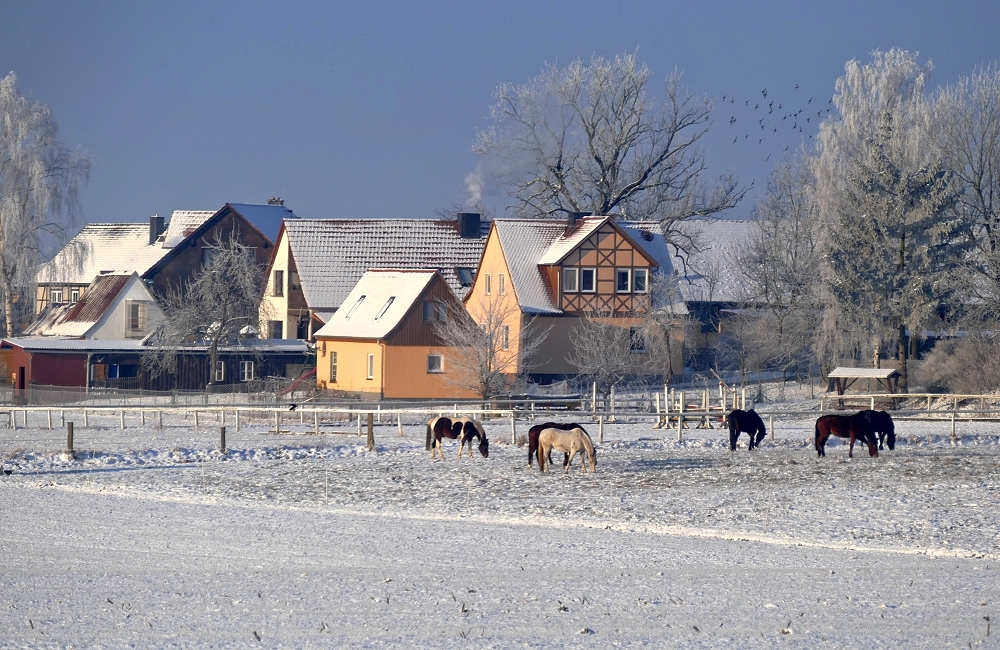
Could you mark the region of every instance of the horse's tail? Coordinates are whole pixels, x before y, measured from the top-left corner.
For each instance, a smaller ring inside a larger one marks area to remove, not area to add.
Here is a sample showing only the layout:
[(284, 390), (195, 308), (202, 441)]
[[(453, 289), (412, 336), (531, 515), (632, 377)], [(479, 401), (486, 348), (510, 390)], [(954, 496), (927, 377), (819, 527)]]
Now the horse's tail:
[(432, 430), (432, 426), (433, 420), (428, 422), (426, 429), (426, 433), (425, 450), (430, 450), (431, 448), (433, 431)]
[(815, 426), (815, 447), (818, 453), (820, 451), (820, 438), (819, 419), (817, 419)]

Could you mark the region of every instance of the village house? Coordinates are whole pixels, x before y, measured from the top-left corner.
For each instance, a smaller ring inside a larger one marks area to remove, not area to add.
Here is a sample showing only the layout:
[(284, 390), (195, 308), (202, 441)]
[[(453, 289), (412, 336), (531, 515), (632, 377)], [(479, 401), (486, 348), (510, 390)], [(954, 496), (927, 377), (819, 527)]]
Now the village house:
[(366, 271), (326, 324), (316, 332), (317, 384), (319, 388), (368, 399), (472, 398), (477, 396), (470, 387), (461, 384), (449, 364), (450, 349), (441, 341), (435, 330), (435, 323), (454, 318), (468, 318), (460, 301), (438, 270), (389, 269)]
[(365, 272), (372, 268), (436, 269), (453, 292), (461, 298), (470, 290), (485, 241), (483, 223), (477, 213), (460, 213), (456, 219), (300, 219), (283, 221), (268, 265), (268, 281), (261, 303), (261, 332), (274, 339), (312, 339), (316, 331), (331, 319)]

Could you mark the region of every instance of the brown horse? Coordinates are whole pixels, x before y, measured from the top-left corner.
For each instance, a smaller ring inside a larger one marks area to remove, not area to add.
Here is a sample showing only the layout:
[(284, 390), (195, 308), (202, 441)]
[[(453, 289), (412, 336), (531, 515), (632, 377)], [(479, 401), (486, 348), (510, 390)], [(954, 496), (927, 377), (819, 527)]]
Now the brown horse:
[[(537, 455), (538, 445), (538, 438), (539, 434), (543, 429), (550, 428), (569, 430), (576, 428), (583, 430), (582, 426), (576, 423), (561, 423), (547, 422), (542, 424), (536, 425), (531, 427), (528, 432), (528, 467), (532, 467), (532, 457)], [(569, 464), (569, 455), (565, 453), (564, 462), (564, 468)], [(552, 464), (551, 456), (547, 456), (546, 463)]]
[(554, 428), (545, 428), (540, 431), (537, 457), (540, 471), (546, 472), (546, 461), (553, 448), (568, 454), (570, 459), (564, 466), (564, 473), (568, 472), (569, 464), (577, 453), (581, 453), (583, 473), (587, 472), (588, 462), (592, 472), (596, 472), (596, 450), (588, 434), (581, 428), (577, 427), (571, 430), (566, 430)]
[(867, 419), (861, 413), (850, 416), (834, 415), (821, 416), (816, 422), (815, 429), (815, 446), (819, 457), (825, 457), (825, 445), (830, 435), (842, 438), (849, 438), (849, 457), (853, 457), (853, 447), (856, 440), (860, 440), (868, 445), (870, 457), (878, 457), (877, 440)]
[(442, 416), (431, 419), (427, 425), (427, 446), (432, 450), (432, 460), (439, 453), (444, 460), (441, 442), (443, 438), (458, 439), (458, 457), (461, 458), (463, 453), (463, 446), (468, 443), (469, 457), (473, 457), (472, 442), (474, 438), (479, 438), (479, 450), (483, 457), (488, 457), (489, 445), (486, 434), (481, 422), (465, 417), (454, 419)]

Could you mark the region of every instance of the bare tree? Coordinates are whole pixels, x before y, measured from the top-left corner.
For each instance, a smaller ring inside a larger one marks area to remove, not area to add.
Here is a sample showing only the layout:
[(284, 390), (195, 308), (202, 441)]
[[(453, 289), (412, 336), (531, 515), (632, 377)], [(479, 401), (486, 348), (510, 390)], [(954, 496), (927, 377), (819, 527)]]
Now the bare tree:
[(618, 214), (625, 218), (659, 220), (667, 234), (675, 222), (696, 215), (707, 216), (735, 206), (746, 193), (732, 174), (721, 176), (711, 188), (702, 184), (706, 163), (697, 143), (710, 127), (711, 101), (689, 95), (681, 84), (681, 74), (675, 71), (665, 81), (662, 105), (649, 96), (651, 73), (632, 53), (609, 60), (594, 56), (589, 62), (577, 60), (564, 69), (551, 64), (539, 76), (524, 85), (502, 84), (497, 90), (491, 111), (494, 127), (480, 133), (473, 150), (481, 156), (480, 170), (487, 170), (504, 185), (519, 216), (547, 218), (561, 212), (590, 212), (602, 215)]
[(790, 369), (807, 361), (814, 343), (819, 314), (816, 301), (821, 263), (818, 222), (815, 207), (810, 198), (808, 172), (802, 165), (786, 161), (778, 166), (773, 173), (763, 200), (752, 212), (754, 225), (748, 246), (737, 251), (734, 271), (740, 279), (741, 301), (754, 312), (746, 315), (753, 321), (739, 326), (750, 337), (761, 367), (781, 369), (784, 379)]
[(598, 391), (605, 397), (609, 395), (612, 388), (621, 384), (629, 377), (645, 375), (653, 371), (655, 361), (649, 353), (647, 322), (629, 326), (622, 323), (615, 323), (613, 319), (584, 317), (571, 331), (569, 336), (573, 347), (568, 359), (589, 382), (596, 383)]
[[(516, 302), (480, 296), (474, 310), (478, 323), (464, 309), (456, 310), (447, 320), (435, 322), (435, 332), (443, 344), (451, 348), (446, 381), (458, 387), (472, 388), (485, 399), (508, 394), (519, 381), (523, 381), (530, 369), (530, 361), (541, 346), (547, 334), (529, 320), (521, 322), (522, 315)], [(519, 330), (521, 334), (515, 338), (510, 334)]]
[(183, 353), (185, 347), (202, 346), (209, 348), (209, 375), (206, 382), (210, 388), (215, 382), (220, 346), (241, 346), (248, 340), (258, 338), (257, 326), (268, 317), (261, 314), (260, 299), (265, 282), (264, 269), (256, 262), (254, 250), (240, 243), (236, 233), (232, 231), (227, 238), (218, 234), (212, 244), (209, 263), (180, 286), (172, 287), (162, 299), (162, 307), (167, 323), (159, 329), (149, 352), (143, 356), (143, 367), (154, 376), (176, 372), (178, 355)]
[(88, 180), (91, 160), (88, 155), (69, 149), (58, 140), (58, 128), (47, 106), (30, 100), (18, 93), (15, 74), (11, 73), (0, 81), (0, 298), (4, 312), (4, 334), (10, 337), (20, 329), (19, 313), (31, 317), (35, 303), (30, 295), (34, 274), (47, 243), (54, 239), (64, 240), (80, 213), (79, 188)]
[(661, 373), (666, 384), (672, 384), (675, 376), (683, 377), (685, 363), (689, 358), (692, 351), (686, 344), (690, 335), (698, 324), (689, 314), (681, 293), (677, 276), (657, 273), (652, 276), (650, 290), (650, 309), (645, 318), (644, 326), (645, 342), (650, 355), (650, 371)]
[(967, 267), (971, 272), (964, 286), (966, 297), (963, 303), (977, 321), (993, 320), (1000, 309), (1000, 70), (994, 64), (959, 80), (939, 93), (935, 106), (938, 142), (945, 163), (963, 187), (956, 207), (972, 225), (971, 235), (976, 245)]

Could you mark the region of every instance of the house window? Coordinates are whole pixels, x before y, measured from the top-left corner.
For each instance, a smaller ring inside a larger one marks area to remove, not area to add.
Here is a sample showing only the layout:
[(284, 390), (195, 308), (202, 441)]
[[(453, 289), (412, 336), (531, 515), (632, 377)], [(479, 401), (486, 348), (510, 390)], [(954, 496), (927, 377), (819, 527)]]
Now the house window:
[(437, 302), (437, 321), (444, 322), (448, 320), (448, 307), (446, 303), (442, 302)]
[(375, 371), (375, 354), (368, 354), (367, 367), (367, 379), (371, 380), (374, 379)]
[(505, 278), (504, 274), (498, 274), (498, 295), (505, 295)]
[(645, 334), (642, 328), (631, 327), (629, 331), (630, 349), (630, 353), (641, 354), (645, 354), (647, 350)]
[(240, 361), (240, 379), (243, 383), (254, 379), (254, 361), (250, 360), (248, 361)]
[(436, 304), (431, 301), (425, 301), (423, 304), (423, 322), (431, 322), (434, 320), (436, 312)]
[(350, 319), (351, 317), (366, 299), (366, 295), (361, 295), (356, 303), (351, 307), (350, 311), (346, 314), (345, 319)]
[(427, 373), (443, 373), (443, 355), (437, 354), (429, 354), (427, 357)]
[(631, 288), (631, 269), (616, 269), (616, 293), (629, 293)]
[(202, 247), (202, 252), (201, 261), (203, 266), (211, 266), (214, 262), (214, 260), (218, 252), (216, 248), (208, 246), (206, 247)]
[(70, 302), (74, 304), (79, 301), (80, 291), (79, 289), (72, 289), (70, 293)]
[(457, 267), (456, 272), (461, 286), (466, 287), (472, 286), (475, 275), (473, 269), (466, 267)]
[(574, 293), (578, 291), (578, 285), (579, 269), (575, 268), (563, 268), (563, 291), (566, 293)]
[(268, 321), (268, 339), (283, 339), (283, 321)]
[(63, 292), (60, 288), (51, 290), (50, 302), (54, 304), (59, 304), (63, 302)]
[(275, 270), (273, 276), (273, 284), (272, 295), (278, 297), (284, 296), (284, 274), (283, 270)]
[(584, 268), (580, 270), (580, 290), (584, 292), (596, 292), (596, 268)]
[(636, 293), (646, 293), (648, 290), (648, 269), (633, 269), (633, 291)]
[(491, 295), (491, 274), (485, 274), (484, 279), (484, 291), (485, 295)]
[(501, 326), (500, 333), (500, 342), (502, 350), (509, 350), (509, 325), (505, 324)]
[(391, 295), (385, 304), (378, 313), (374, 320), (378, 321), (387, 311), (393, 303), (396, 297)]
[(127, 307), (126, 337), (130, 337), (141, 336), (145, 328), (145, 305), (140, 302), (136, 302), (128, 301)]
[(337, 383), (337, 351), (329, 351), (330, 365), (330, 376), (329, 383)]
[(224, 361), (217, 361), (215, 371), (215, 382), (220, 382), (224, 381), (225, 377), (225, 366)]

